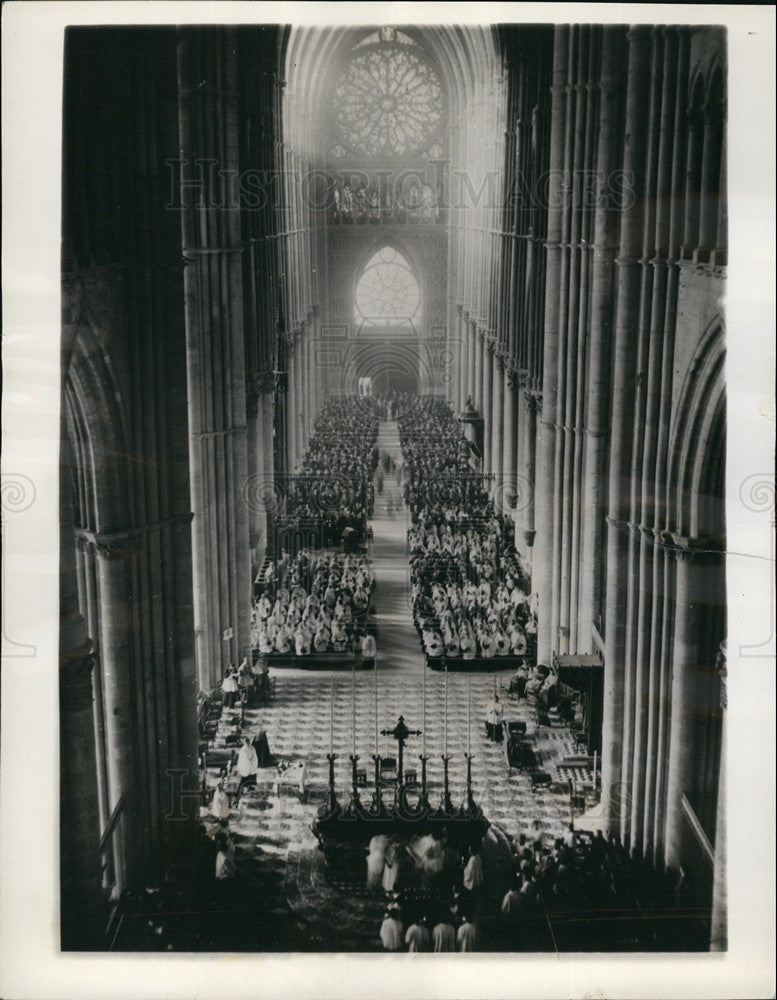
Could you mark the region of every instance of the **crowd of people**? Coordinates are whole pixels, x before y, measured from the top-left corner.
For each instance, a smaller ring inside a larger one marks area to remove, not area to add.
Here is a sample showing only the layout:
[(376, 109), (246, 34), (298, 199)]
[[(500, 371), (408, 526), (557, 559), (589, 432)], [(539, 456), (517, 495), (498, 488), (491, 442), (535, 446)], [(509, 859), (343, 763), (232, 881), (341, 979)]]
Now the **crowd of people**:
[(285, 501), (285, 515), (278, 519), (277, 530), (291, 537), (299, 528), (314, 525), (319, 529), (319, 544), (323, 547), (340, 545), (345, 529), (354, 531), (356, 544), (363, 544), (367, 519), (372, 517), (374, 504), (373, 477), (378, 457), (376, 443), (378, 424), (378, 410), (370, 396), (331, 397), (324, 405), (311, 438), (299, 473), (291, 478)]
[(292, 557), (284, 553), (273, 565), (273, 573), (265, 587), (252, 604), (252, 644), (260, 656), (271, 654), (292, 654), (304, 656), (314, 653), (344, 653), (353, 647), (353, 639), (363, 637), (367, 615), (371, 606), (374, 576), (370, 560), (364, 555), (302, 549)]
[(270, 696), (271, 684), (267, 665), (260, 660), (252, 658), (250, 665), (246, 656), (238, 667), (231, 663), (221, 683), (224, 707), (233, 708), (239, 705), (245, 708), (252, 709), (266, 703)]
[(689, 879), (682, 872), (680, 878), (668, 874), (654, 864), (650, 857), (628, 852), (616, 835), (575, 833), (571, 828), (565, 837), (556, 839), (552, 847), (525, 841), (517, 846), (514, 877), (500, 905), (502, 947), (515, 951), (530, 944), (538, 925), (547, 920), (553, 928), (556, 946), (565, 950), (609, 950), (617, 945), (648, 950), (682, 947), (695, 932), (695, 901)]
[(399, 400), (400, 441), (405, 461), (405, 497), (413, 522), (408, 532), (414, 617), (427, 656), (472, 659), (532, 655), (536, 625), (528, 594), (529, 587), (513, 542), (514, 527), (510, 518), (496, 510), (484, 487), (483, 477), (473, 473), (468, 461), (468, 446), (446, 402), (430, 397)]
[(384, 951), (452, 951), (609, 950), (616, 946), (649, 950), (677, 949), (692, 944), (693, 933), (704, 934), (690, 878), (682, 871), (679, 878), (666, 875), (648, 858), (628, 853), (617, 837), (578, 832), (571, 828), (551, 844), (522, 837), (510, 843), (512, 858), (509, 871), (501, 870), (498, 876), (484, 861), (481, 846), (471, 845), (463, 858), (438, 840), (428, 849), (441, 859), (435, 878), (419, 876), (411, 850), (393, 845), (392, 867), (400, 872), (399, 878), (381, 883), (388, 899), (379, 934)]
[(337, 224), (368, 223), (440, 222), (440, 204), (441, 190), (438, 184), (436, 190), (428, 183), (419, 178), (409, 177), (404, 185), (379, 184), (373, 181), (362, 185), (340, 180), (336, 181), (332, 190), (331, 221)]

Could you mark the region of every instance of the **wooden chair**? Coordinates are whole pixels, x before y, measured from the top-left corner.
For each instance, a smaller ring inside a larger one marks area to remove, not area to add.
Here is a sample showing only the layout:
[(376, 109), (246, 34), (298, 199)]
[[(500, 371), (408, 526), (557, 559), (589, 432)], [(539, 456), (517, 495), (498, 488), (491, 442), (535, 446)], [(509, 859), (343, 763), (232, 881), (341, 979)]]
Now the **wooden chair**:
[(395, 758), (391, 757), (383, 757), (380, 763), (380, 779), (381, 787), (389, 787), (396, 786), (398, 778), (397, 769), (397, 762)]

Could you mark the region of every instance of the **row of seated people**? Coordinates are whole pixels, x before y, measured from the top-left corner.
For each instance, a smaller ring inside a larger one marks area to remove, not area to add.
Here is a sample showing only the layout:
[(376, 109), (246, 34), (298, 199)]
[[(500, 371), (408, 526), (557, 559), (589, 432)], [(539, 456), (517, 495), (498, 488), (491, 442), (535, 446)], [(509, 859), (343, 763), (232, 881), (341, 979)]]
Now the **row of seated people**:
[(357, 543), (363, 543), (366, 521), (373, 516), (374, 500), (373, 478), (378, 458), (376, 443), (378, 423), (378, 409), (370, 397), (354, 396), (333, 397), (326, 401), (319, 416), (299, 473), (291, 478), (285, 500), (285, 513), (277, 522), (277, 530), (291, 532), (303, 525), (318, 524), (321, 530), (320, 545), (339, 545), (345, 528), (353, 528), (358, 534)]
[(484, 581), (477, 587), (472, 584), (463, 585), (450, 578), (444, 583), (424, 573), (424, 565), (413, 566), (413, 608), (415, 624), (420, 633), (426, 654), (431, 657), (446, 656), (450, 658), (462, 657), (466, 659), (531, 655), (536, 628), (527, 603), (513, 604), (503, 591), (497, 596), (493, 595), (491, 585)]
[(444, 507), (440, 505), (431, 505), (421, 509), (408, 533), (408, 541), (411, 553), (420, 552), (436, 552), (454, 557), (461, 564), (462, 572), (470, 569), (491, 580), (495, 574), (488, 569), (497, 565), (504, 566), (504, 574), (508, 573), (513, 581), (520, 575), (520, 568), (510, 550), (509, 526), (492, 511), (480, 516), (466, 516), (463, 508)]
[(303, 549), (285, 565), (282, 578), (278, 585), (264, 590), (252, 604), (252, 644), (260, 655), (293, 653), (302, 656), (318, 653), (345, 653), (351, 646), (351, 637), (364, 623), (371, 604), (374, 576), (370, 562), (365, 556), (332, 552), (314, 552)]
[(414, 618), (427, 656), (472, 659), (531, 655), (537, 627), (528, 598), (528, 587), (511, 537), (514, 530), (510, 519), (495, 510), (483, 487), (482, 477), (472, 478), (458, 427), (445, 401), (431, 398), (401, 401), (399, 417), (400, 435), (407, 473), (406, 497), (414, 518), (408, 534), (412, 572)]
[(446, 519), (453, 522), (457, 516), (450, 508), (458, 509), (460, 518), (472, 520), (492, 512), (483, 485), (482, 477), (474, 473), (468, 463), (469, 447), (444, 400), (431, 397), (416, 397), (402, 396), (398, 401), (398, 415), (400, 442), (406, 465), (405, 499), (415, 522), (423, 509), (443, 508)]

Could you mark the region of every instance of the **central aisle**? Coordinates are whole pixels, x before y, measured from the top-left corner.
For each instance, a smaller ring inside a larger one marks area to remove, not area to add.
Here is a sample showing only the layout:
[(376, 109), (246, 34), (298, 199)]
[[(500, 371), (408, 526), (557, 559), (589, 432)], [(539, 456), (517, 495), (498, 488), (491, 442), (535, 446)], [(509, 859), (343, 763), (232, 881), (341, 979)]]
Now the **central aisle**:
[(373, 535), (370, 551), (375, 577), (374, 603), (377, 611), (378, 633), (378, 667), (379, 671), (399, 671), (419, 677), (426, 667), (418, 635), (413, 624), (410, 570), (407, 547), (407, 532), (409, 525), (409, 513), (403, 499), (403, 490), (398, 471), (387, 473), (383, 470), (383, 457), (388, 454), (398, 470), (402, 460), (397, 423), (392, 421), (380, 421), (378, 433), (379, 466), (374, 480), (375, 494), (374, 518), (371, 523)]

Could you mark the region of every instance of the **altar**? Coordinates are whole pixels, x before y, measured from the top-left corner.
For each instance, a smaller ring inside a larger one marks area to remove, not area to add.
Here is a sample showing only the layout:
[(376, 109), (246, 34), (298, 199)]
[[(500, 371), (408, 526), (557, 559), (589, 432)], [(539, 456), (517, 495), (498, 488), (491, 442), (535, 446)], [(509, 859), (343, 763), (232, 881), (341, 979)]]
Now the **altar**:
[[(364, 869), (370, 843), (374, 837), (387, 836), (406, 843), (415, 837), (430, 835), (445, 842), (454, 849), (463, 852), (471, 845), (478, 845), (491, 825), (473, 798), (471, 771), (472, 754), (467, 751), (466, 787), (461, 805), (454, 806), (450, 792), (447, 741), (441, 758), (443, 766), (443, 789), (439, 804), (430, 803), (427, 785), (427, 764), (429, 757), (424, 751), (419, 757), (421, 768), (420, 784), (414, 770), (405, 769), (405, 743), (412, 737), (421, 735), (421, 730), (409, 730), (400, 714), (396, 727), (381, 732), (397, 741), (397, 759), (372, 755), (375, 775), (372, 801), (365, 805), (360, 798), (358, 756), (351, 753), (351, 788), (347, 805), (342, 806), (338, 798), (334, 777), (336, 753), (327, 754), (329, 765), (329, 784), (327, 801), (320, 808), (312, 829), (324, 854), (326, 866), (340, 873)], [(381, 794), (386, 786), (384, 763), (388, 760), (392, 763), (390, 785), (394, 789), (393, 802), (387, 807)]]

